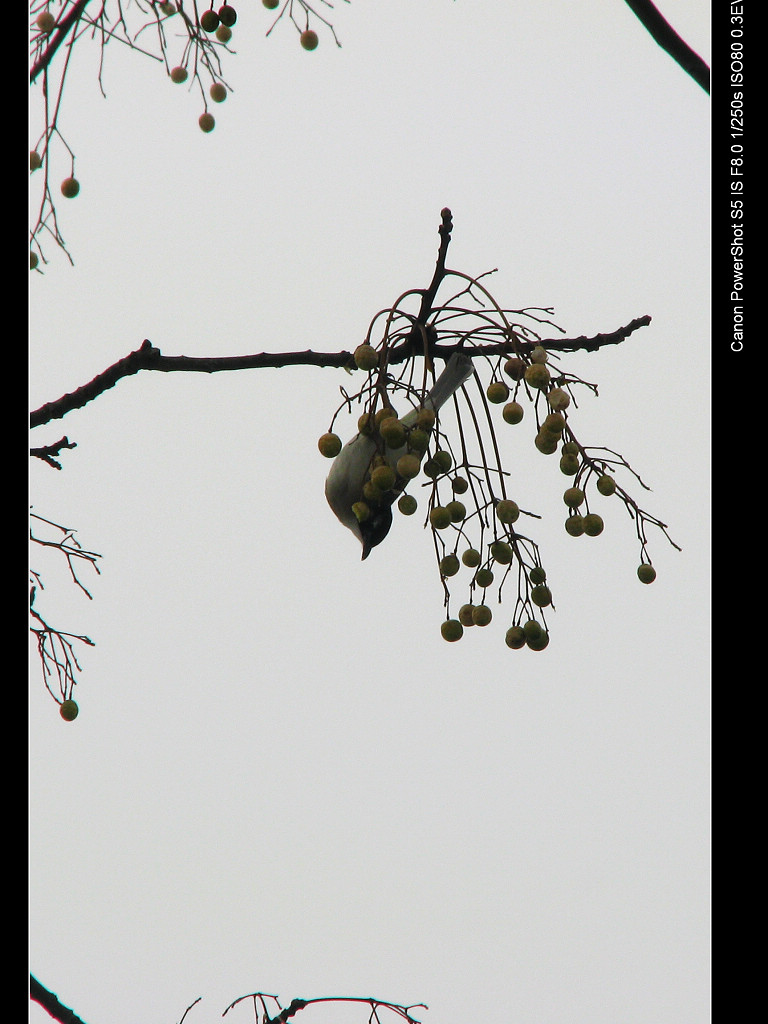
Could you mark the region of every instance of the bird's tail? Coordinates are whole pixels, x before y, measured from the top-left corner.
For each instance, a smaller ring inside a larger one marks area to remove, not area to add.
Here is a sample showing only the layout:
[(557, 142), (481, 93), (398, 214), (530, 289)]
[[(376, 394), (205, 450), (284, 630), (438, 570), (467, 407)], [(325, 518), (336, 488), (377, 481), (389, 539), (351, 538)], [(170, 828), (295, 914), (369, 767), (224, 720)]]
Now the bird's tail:
[(473, 366), (472, 359), (463, 352), (454, 352), (451, 356), (442, 372), (429, 392), (425, 400), (425, 406), (436, 411), (462, 386), (473, 373)]

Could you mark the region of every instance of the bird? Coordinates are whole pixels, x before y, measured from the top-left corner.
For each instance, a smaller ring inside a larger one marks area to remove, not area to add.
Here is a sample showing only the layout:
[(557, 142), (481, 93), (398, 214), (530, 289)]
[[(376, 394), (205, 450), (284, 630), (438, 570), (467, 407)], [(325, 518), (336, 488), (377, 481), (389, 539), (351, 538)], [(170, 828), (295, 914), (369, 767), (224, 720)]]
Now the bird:
[[(400, 476), (388, 496), (390, 500), (374, 507), (366, 520), (359, 522), (352, 506), (362, 499), (363, 488), (373, 457), (382, 450), (392, 468), (396, 469), (397, 460), (407, 451), (407, 446), (394, 450), (383, 447), (381, 438), (358, 433), (341, 450), (335, 458), (325, 483), (325, 493), (329, 506), (341, 523), (353, 533), (362, 545), (362, 560), (366, 559), (373, 548), (382, 542), (389, 532), (392, 522), (391, 503), (406, 484)], [(473, 373), (472, 358), (458, 350), (452, 354), (442, 372), (424, 399), (423, 406), (435, 412), (460, 388)], [(408, 428), (416, 423), (420, 410), (414, 409), (400, 421)]]

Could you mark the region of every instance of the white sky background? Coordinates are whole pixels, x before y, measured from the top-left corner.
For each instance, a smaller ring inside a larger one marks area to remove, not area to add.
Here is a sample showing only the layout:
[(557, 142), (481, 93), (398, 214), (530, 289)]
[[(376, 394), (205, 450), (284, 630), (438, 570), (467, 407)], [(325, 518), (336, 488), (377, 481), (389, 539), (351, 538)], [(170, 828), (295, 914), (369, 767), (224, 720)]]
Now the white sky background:
[[(71, 438), (62, 473), (33, 463), (29, 502), (105, 557), (87, 602), (53, 558), (33, 557), (47, 585), (40, 607), (60, 628), (90, 635), (98, 645), (83, 654), (76, 723), (63, 723), (30, 656), (30, 963), (34, 974), (89, 1024), (173, 1024), (199, 995), (187, 1024), (215, 1021), (234, 998), (259, 989), (291, 998), (355, 994), (430, 1006), (415, 1015), (430, 1024), (699, 1024), (708, 1017), (709, 341), (709, 99), (653, 41), (621, 0), (523, 3), (436, 0), (339, 3), (331, 16), (344, 47), (322, 32), (318, 51), (305, 53), (288, 22), (264, 39), (271, 17), (256, 0), (241, 0), (225, 78), (234, 89), (207, 137), (196, 126), (203, 103), (142, 56), (108, 48), (103, 101), (95, 79), (97, 47), (75, 57), (59, 124), (75, 153), (81, 196), (57, 205), (75, 269), (51, 246), (45, 275), (31, 274), (31, 408), (75, 389), (149, 338), (167, 356), (355, 348), (375, 313), (433, 276), (441, 207), (454, 211), (448, 266), (474, 274), (499, 268), (486, 283), (506, 307), (550, 306), (569, 337), (612, 330), (645, 313), (654, 321), (620, 346), (562, 362), (600, 387), (599, 400), (585, 391), (573, 421), (580, 440), (620, 451), (653, 489), (640, 503), (668, 523), (682, 554), (651, 530), (656, 583), (638, 583), (635, 528), (617, 498), (594, 500), (607, 525), (600, 539), (567, 537), (558, 463), (533, 449), (532, 415), (514, 429), (496, 419), (515, 499), (544, 517), (530, 523), (557, 601), (546, 652), (509, 651), (503, 641), (515, 599), (511, 582), (492, 623), (450, 646), (441, 639), (442, 593), (429, 534), (418, 517), (401, 518), (367, 561), (324, 503), (325, 462), (315, 448), (351, 378), (339, 371), (304, 368), (215, 374), (140, 374), (33, 436), (35, 445)], [(664, 0), (660, 7), (683, 37), (709, 61), (709, 6), (701, 0)], [(297, 1014), (299, 1024), (365, 1022), (366, 1008), (320, 1005)], [(453, 611), (464, 601), (465, 570), (456, 580)], [(253, 1020), (245, 1005), (226, 1020)], [(30, 1021), (50, 1019), (33, 1004)]]

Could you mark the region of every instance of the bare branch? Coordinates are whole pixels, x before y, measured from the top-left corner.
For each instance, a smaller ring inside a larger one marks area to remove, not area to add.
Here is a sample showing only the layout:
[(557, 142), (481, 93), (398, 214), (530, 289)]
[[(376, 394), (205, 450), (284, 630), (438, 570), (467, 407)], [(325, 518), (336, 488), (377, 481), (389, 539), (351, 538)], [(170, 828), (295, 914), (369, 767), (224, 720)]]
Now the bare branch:
[(701, 87), (708, 95), (710, 92), (710, 69), (703, 60), (677, 33), (666, 20), (651, 0), (624, 0), (644, 26), (658, 45), (662, 47)]
[(80, 1017), (76, 1015), (74, 1011), (66, 1007), (58, 1000), (57, 996), (45, 988), (35, 977), (30, 974), (30, 998), (40, 1004), (49, 1014), (55, 1020), (63, 1024), (84, 1024)]
[[(141, 347), (114, 364), (87, 384), (32, 412), (29, 420), (32, 428), (44, 425), (82, 407), (112, 387), (121, 379), (144, 370), (167, 372), (199, 372), (208, 373), (263, 368), (281, 368), (297, 365), (340, 368), (354, 366), (353, 354), (347, 350), (325, 353), (308, 350), (298, 352), (268, 353), (223, 357), (164, 356), (146, 339)], [(511, 343), (506, 341), (477, 346), (466, 353), (473, 357), (501, 355), (542, 344), (548, 349), (560, 351), (596, 351), (607, 345), (619, 344), (637, 329), (651, 323), (651, 317), (646, 315), (635, 319), (613, 332), (587, 337)], [(410, 336), (389, 351), (388, 363), (394, 366), (413, 357)], [(431, 348), (432, 355), (448, 359), (457, 346), (434, 343)]]

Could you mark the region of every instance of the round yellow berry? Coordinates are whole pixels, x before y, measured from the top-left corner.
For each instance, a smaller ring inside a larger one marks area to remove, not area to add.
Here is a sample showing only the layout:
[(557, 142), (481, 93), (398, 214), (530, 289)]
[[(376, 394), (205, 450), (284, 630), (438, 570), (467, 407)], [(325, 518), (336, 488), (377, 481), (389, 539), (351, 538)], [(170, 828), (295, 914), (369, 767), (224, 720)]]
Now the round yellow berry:
[(334, 458), (340, 452), (342, 445), (341, 439), (335, 433), (327, 432), (318, 439), (318, 448), (321, 454), (327, 458)]
[(415, 478), (418, 474), (420, 470), (420, 462), (416, 455), (410, 453), (400, 457), (397, 462), (397, 473), (405, 479), (408, 480)]
[(382, 491), (390, 490), (394, 486), (396, 479), (396, 474), (394, 469), (388, 463), (377, 467), (371, 472), (371, 482)]
[(509, 424), (514, 425), (520, 422), (523, 418), (524, 414), (524, 410), (521, 404), (515, 401), (513, 401), (505, 405), (502, 411), (503, 419)]
[(509, 395), (509, 389), (506, 384), (500, 381), (495, 381), (488, 385), (486, 391), (486, 395), (489, 401), (493, 404), (500, 404), (505, 403)]
[(374, 369), (378, 364), (378, 355), (374, 347), (365, 343), (360, 345), (355, 349), (354, 356), (354, 360), (357, 367), (362, 370), (368, 371)]
[(563, 388), (554, 388), (548, 393), (547, 400), (551, 408), (556, 412), (560, 412), (566, 409), (570, 403), (570, 396)]
[(528, 366), (525, 372), (524, 377), (529, 386), (535, 389), (541, 390), (545, 390), (550, 380), (550, 374), (548, 368), (543, 364), (535, 362)]

